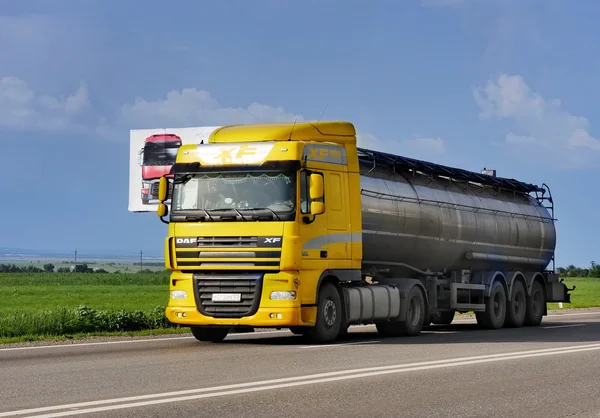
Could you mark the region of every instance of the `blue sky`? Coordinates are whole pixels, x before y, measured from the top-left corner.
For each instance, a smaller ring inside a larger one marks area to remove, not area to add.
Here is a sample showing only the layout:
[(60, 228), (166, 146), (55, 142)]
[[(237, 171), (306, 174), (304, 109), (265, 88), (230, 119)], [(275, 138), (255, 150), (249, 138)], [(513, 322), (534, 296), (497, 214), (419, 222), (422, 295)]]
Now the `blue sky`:
[(600, 64), (597, 22), (600, 9), (595, 1), (542, 0), (449, 0), (357, 1), (309, 0), (294, 2), (270, 0), (213, 2), (193, 1), (100, 2), (30, 0), (24, 4), (4, 2), (0, 12), (0, 139), (4, 143), (0, 159), (0, 182), (6, 214), (1, 222), (0, 247), (93, 251), (143, 252), (161, 254), (166, 228), (152, 213), (136, 214), (127, 212), (129, 129), (215, 125), (283, 119), (318, 119), (325, 108), (324, 119), (348, 119), (356, 124), (362, 145), (473, 170), (496, 168), (499, 175), (550, 185), (555, 199), (558, 235), (557, 264), (588, 266), (591, 260), (600, 261), (600, 249), (595, 241), (600, 232), (596, 206), (600, 203), (598, 181), (599, 168), (600, 83), (596, 82)]

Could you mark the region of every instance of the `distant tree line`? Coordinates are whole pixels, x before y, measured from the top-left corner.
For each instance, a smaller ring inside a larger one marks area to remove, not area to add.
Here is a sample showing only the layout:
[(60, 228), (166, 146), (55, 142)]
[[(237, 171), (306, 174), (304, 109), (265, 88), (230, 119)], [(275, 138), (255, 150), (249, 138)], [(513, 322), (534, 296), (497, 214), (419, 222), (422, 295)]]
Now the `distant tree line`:
[[(79, 264), (68, 267), (57, 267), (51, 263), (47, 263), (42, 266), (42, 268), (32, 265), (19, 266), (14, 264), (0, 264), (0, 273), (44, 273), (42, 272), (50, 273), (54, 272), (59, 273), (88, 273), (111, 274), (110, 272), (102, 268), (92, 268), (87, 265), (87, 263)], [(159, 270), (143, 269), (137, 271), (137, 273), (146, 274), (164, 274), (168, 270)], [(123, 272), (118, 270), (112, 273), (119, 274)]]
[(600, 278), (600, 265), (596, 264), (596, 262), (592, 261), (590, 267), (591, 268), (582, 268), (571, 265), (567, 267), (560, 267), (556, 269), (557, 273), (561, 276), (566, 277), (583, 277)]
[[(112, 274), (103, 268), (95, 268), (89, 267), (87, 263), (74, 265), (67, 267), (58, 267), (57, 269), (53, 263), (46, 263), (42, 268), (32, 265), (18, 266), (14, 264), (0, 264), (0, 273), (40, 273), (45, 272), (68, 273), (89, 273)], [(565, 267), (558, 267), (556, 270), (559, 275), (563, 277), (581, 277), (600, 278), (600, 265), (592, 260), (590, 268), (583, 268), (572, 265)], [(166, 269), (156, 270), (147, 269), (137, 270), (137, 273), (146, 274), (164, 274), (169, 272)], [(163, 263), (151, 263), (143, 263), (146, 265), (156, 266), (163, 265)], [(113, 274), (121, 274), (121, 270), (115, 270)], [(133, 263), (139, 265), (139, 263)]]

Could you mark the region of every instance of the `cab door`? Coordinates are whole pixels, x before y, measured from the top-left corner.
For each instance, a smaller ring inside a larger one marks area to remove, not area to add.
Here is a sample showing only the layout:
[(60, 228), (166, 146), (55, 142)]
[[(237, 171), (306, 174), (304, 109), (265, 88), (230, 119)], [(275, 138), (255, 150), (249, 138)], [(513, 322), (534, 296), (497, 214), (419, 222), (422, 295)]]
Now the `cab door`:
[[(347, 232), (347, 213), (344, 209), (346, 196), (343, 191), (343, 176), (338, 173), (314, 170), (303, 170), (300, 174), (300, 216), (306, 220), (301, 223), (300, 231), (303, 262), (311, 263), (309, 268), (329, 268), (329, 261), (346, 259), (348, 255), (350, 242)], [(311, 174), (316, 174), (323, 177), (324, 189), (324, 197), (320, 199), (325, 205), (325, 213), (315, 216), (310, 214), (311, 201), (309, 191)]]
[(343, 181), (344, 177), (341, 173), (335, 172), (327, 172), (325, 175), (325, 183), (326, 207), (328, 246), (328, 259), (347, 259), (350, 243), (350, 237), (348, 233), (347, 210), (344, 209), (347, 207), (347, 197), (344, 192)]

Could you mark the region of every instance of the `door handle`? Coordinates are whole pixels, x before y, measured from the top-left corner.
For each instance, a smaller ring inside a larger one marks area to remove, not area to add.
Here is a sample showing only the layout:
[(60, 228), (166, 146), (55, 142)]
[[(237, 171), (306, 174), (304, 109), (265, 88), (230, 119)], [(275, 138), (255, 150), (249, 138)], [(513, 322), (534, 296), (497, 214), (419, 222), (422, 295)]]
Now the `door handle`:
[(327, 258), (328, 254), (327, 250), (323, 250), (321, 251), (320, 252), (320, 257), (323, 258)]

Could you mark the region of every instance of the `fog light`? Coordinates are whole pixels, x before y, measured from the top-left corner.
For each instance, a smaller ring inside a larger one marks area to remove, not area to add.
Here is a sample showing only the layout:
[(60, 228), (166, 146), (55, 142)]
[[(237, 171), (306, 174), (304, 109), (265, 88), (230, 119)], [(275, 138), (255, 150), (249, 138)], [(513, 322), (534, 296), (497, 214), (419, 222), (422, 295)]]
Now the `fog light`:
[(185, 291), (181, 290), (174, 290), (172, 291), (171, 292), (171, 298), (174, 299), (186, 299), (187, 297), (187, 295)]
[(296, 292), (294, 291), (272, 291), (270, 295), (270, 299), (273, 300), (295, 300), (296, 298)]

